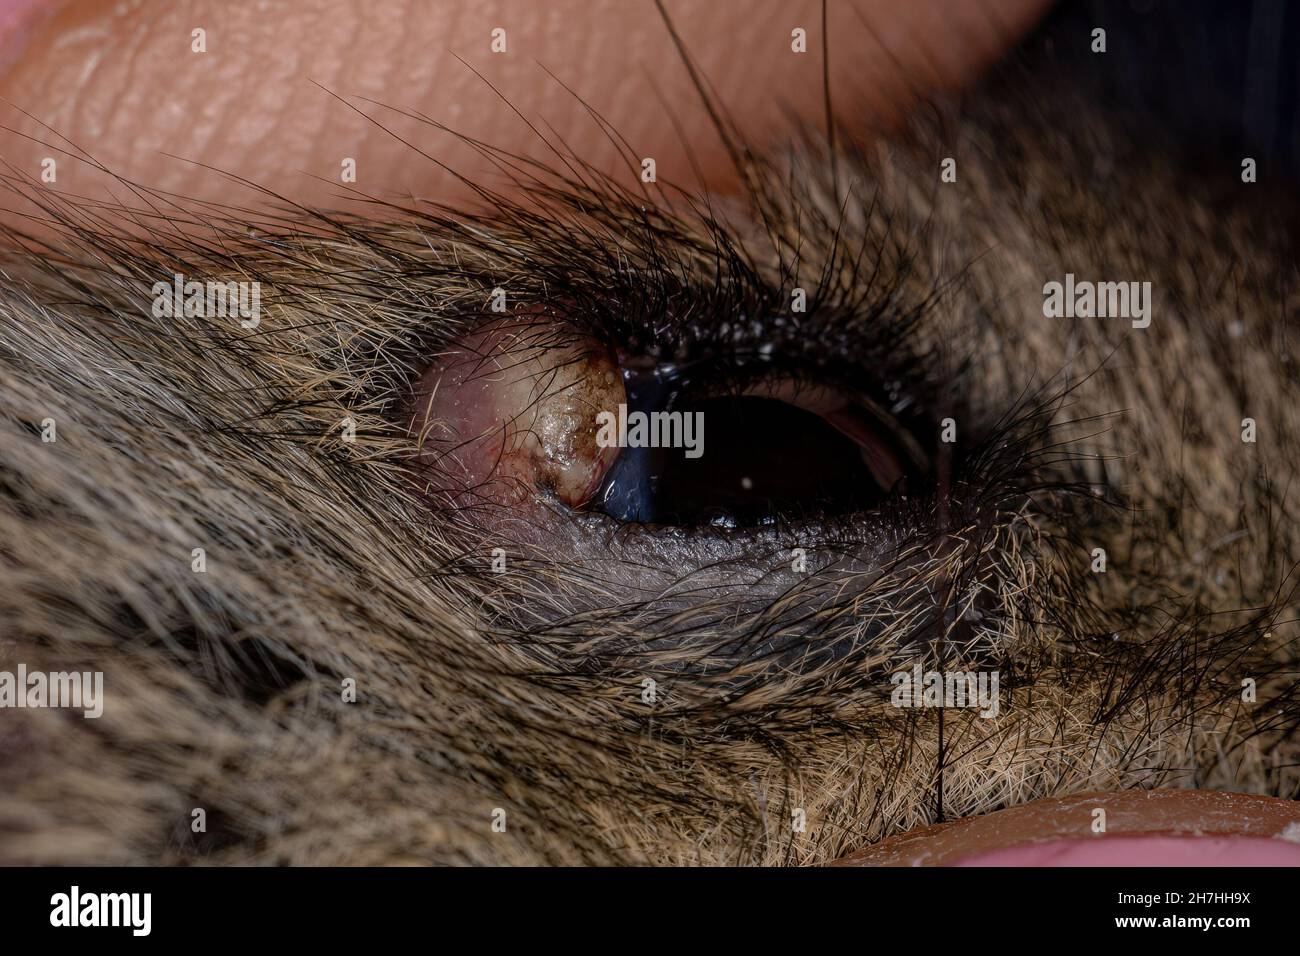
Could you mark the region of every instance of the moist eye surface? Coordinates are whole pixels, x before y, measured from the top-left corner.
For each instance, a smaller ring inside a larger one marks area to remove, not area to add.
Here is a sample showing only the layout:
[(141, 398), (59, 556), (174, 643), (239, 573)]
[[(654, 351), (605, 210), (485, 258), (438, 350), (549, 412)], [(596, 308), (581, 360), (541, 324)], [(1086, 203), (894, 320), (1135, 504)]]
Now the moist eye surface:
[(685, 366), (637, 363), (618, 368), (610, 354), (593, 341), (571, 340), (527, 324), (498, 323), (451, 344), (419, 381), (415, 422), (421, 430), (425, 461), (440, 491), (506, 506), (528, 507), (532, 498), (549, 497), (572, 509), (603, 514), (619, 522), (684, 527), (742, 528), (870, 511), (925, 478), (918, 440), (872, 404), (836, 390), (787, 379), (752, 379), (743, 388), (727, 383), (719, 363), (698, 361)]

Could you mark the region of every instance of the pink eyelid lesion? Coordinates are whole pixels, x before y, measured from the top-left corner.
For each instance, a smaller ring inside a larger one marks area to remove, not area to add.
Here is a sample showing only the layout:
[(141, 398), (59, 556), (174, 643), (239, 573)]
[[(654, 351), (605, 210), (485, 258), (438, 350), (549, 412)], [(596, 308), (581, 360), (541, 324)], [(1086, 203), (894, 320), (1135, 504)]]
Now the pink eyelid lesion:
[(540, 495), (551, 495), (569, 507), (579, 507), (595, 493), (619, 449), (598, 447), (596, 417), (600, 411), (611, 411), (627, 400), (618, 368), (593, 341), (547, 341), (535, 328), (502, 321), (465, 336), (444, 350), (417, 381), (414, 424), (420, 435), (421, 457), (433, 486), (441, 492), (469, 493), (495, 504), (516, 506)]

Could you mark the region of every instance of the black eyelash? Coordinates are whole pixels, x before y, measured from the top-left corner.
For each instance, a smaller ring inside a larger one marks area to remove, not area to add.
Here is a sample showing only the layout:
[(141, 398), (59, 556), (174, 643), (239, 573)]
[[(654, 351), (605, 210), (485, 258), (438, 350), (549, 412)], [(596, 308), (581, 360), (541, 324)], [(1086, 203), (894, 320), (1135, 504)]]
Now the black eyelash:
[[(793, 241), (774, 238), (744, 244), (709, 205), (662, 188), (654, 207), (613, 179), (568, 157), (569, 176), (540, 166), (524, 175), (514, 159), (515, 183), (526, 198), (516, 200), (483, 190), (490, 209), (470, 216), (401, 208), (411, 223), (484, 260), (478, 267), (430, 262), (423, 248), (402, 263), (414, 278), (477, 289), (456, 320), (444, 322), (434, 335), (443, 343), (465, 326), (503, 319), (486, 305), (494, 289), (506, 289), (517, 322), (548, 319), (550, 327), (525, 337), (530, 349), (564, 340), (556, 326), (601, 343), (623, 365), (706, 368), (710, 390), (737, 392), (766, 378), (832, 387), (887, 409), (920, 445), (928, 448), (939, 428), (940, 412), (960, 414), (959, 380), (965, 364), (957, 353), (939, 357), (916, 346), (913, 331), (938, 306), (947, 289), (937, 281), (926, 285), (913, 268), (914, 249), (924, 245), (928, 223), (895, 223), (866, 196), (857, 211), (870, 223), (855, 246), (846, 243), (840, 231), (852, 193), (832, 221), (806, 193), (783, 194), (782, 201), (794, 204), (803, 234)], [(794, 188), (773, 169), (758, 177), (772, 194), (755, 198), (757, 206), (772, 206), (778, 192)], [(982, 430), (969, 419), (959, 433), (958, 454), (977, 445)], [(817, 275), (801, 278), (801, 263), (813, 258), (822, 264)], [(805, 312), (791, 309), (795, 289), (805, 292)], [(754, 259), (762, 251), (773, 263), (762, 269)]]

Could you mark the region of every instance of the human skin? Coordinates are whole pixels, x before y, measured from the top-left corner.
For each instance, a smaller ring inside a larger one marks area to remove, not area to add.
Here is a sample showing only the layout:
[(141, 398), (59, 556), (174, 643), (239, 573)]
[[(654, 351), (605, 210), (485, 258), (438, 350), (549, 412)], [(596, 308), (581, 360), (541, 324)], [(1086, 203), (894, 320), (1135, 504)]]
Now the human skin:
[(840, 861), (836, 865), (877, 866), (1008, 865), (1035, 866), (1290, 865), (1300, 864), (1300, 803), (1253, 795), (1217, 792), (1156, 790), (1082, 794), (1066, 798), (1050, 798), (976, 817), (918, 829), (885, 840)]
[[(655, 4), (602, 0), (374, 3), (367, 0), (307, 0), (266, 5), (205, 0), (193, 3), (75, 1), (16, 5), (8, 31), (16, 46), (0, 79), (0, 98), (32, 116), (4, 108), (0, 154), (18, 170), (32, 172), (63, 138), (128, 180), (194, 198), (230, 201), (231, 186), (214, 168), (297, 202), (336, 205), (345, 193), (339, 174), (344, 157), (357, 160), (356, 191), (377, 195), (412, 195), (443, 201), (465, 197), (459, 181), (398, 138), (418, 139), (419, 149), (466, 176), (491, 171), (470, 145), (364, 101), (424, 115), (468, 137), (539, 159), (553, 158), (509, 105), (533, 123), (547, 123), (586, 161), (607, 169), (616, 161), (613, 149), (576, 97), (602, 115), (643, 156), (655, 157), (661, 178), (694, 186), (688, 151), (712, 186), (728, 186), (732, 171)], [(922, 97), (963, 85), (1020, 36), (1048, 6), (1046, 0), (985, 0), (969, 3), (864, 1), (829, 8), (830, 78), (839, 120), (861, 130), (894, 125)], [(744, 135), (759, 145), (787, 135), (795, 120), (820, 124), (824, 113), (819, 3), (815, 0), (702, 3), (670, 2), (665, 6), (679, 35)], [(112, 183), (87, 163), (59, 163), (59, 188), (86, 196)], [(806, 56), (791, 52), (791, 30), (802, 25), (810, 38)], [(491, 30), (506, 29), (507, 53), (491, 53)], [(207, 53), (191, 53), (193, 29), (205, 29)], [(27, 36), (17, 36), (19, 23), (36, 20)]]

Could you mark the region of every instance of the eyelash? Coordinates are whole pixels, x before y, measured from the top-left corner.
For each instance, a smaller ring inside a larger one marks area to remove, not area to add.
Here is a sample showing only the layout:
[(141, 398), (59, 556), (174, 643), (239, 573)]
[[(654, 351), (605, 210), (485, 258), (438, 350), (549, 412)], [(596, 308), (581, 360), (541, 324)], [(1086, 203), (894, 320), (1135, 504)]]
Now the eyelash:
[[(617, 362), (708, 366), (707, 393), (736, 394), (757, 384), (780, 379), (799, 385), (835, 388), (889, 411), (919, 448), (934, 449), (944, 417), (962, 420), (955, 441), (939, 450), (947, 457), (948, 479), (979, 486), (994, 461), (1027, 460), (1014, 440), (1015, 422), (981, 422), (963, 395), (965, 363), (958, 354), (941, 357), (915, 347), (916, 329), (943, 307), (944, 284), (925, 284), (914, 272), (913, 251), (925, 241), (925, 224), (914, 227), (883, 217), (876, 227), (885, 237), (872, 244), (869, 228), (859, 246), (848, 248), (838, 234), (818, 282), (806, 290), (806, 313), (791, 312), (798, 266), (787, 262), (776, 267), (772, 280), (763, 275), (725, 225), (707, 216), (678, 220), (671, 211), (651, 213), (633, 206), (620, 194), (559, 189), (533, 196), (546, 215), (499, 198), (495, 214), (465, 222), (435, 217), (427, 226), (489, 259), (478, 269), (455, 268), (444, 275), (477, 290), (438, 341), (444, 346), (454, 334), (502, 318), (487, 306), (495, 289), (508, 289), (512, 313), (522, 322), (548, 322), (559, 346), (565, 333), (600, 343)], [(578, 230), (579, 242), (560, 227), (581, 213), (598, 225)], [(1002, 468), (998, 482), (1012, 485), (1022, 476)], [(996, 456), (988, 447), (1000, 441)], [(529, 335), (528, 346), (542, 344)]]
[[(852, 249), (826, 224), (833, 248), (815, 284), (798, 285), (798, 266), (779, 243), (771, 243), (779, 263), (767, 278), (726, 225), (692, 205), (689, 218), (677, 218), (673, 209), (652, 212), (604, 179), (585, 187), (563, 179), (531, 194), (529, 205), (494, 196), (495, 212), (466, 221), (433, 216), (429, 227), (492, 258), (480, 271), (457, 268), (450, 274), (476, 286), (478, 307), (467, 310), (454, 328), (501, 319), (485, 305), (495, 290), (508, 289), (515, 315), (545, 319), (602, 344), (618, 362), (707, 366), (710, 393), (725, 394), (768, 380), (837, 388), (889, 411), (925, 447), (937, 433), (940, 399), (952, 402), (955, 382), (933, 356), (913, 349), (913, 329), (939, 306), (944, 290), (937, 286), (909, 298), (904, 288), (913, 282), (912, 251), (924, 238), (922, 231), (882, 218), (883, 238), (873, 244), (867, 229), (860, 244)], [(956, 453), (978, 445), (978, 427), (962, 428)], [(797, 315), (791, 308), (796, 288), (805, 293), (806, 312)]]
[[(662, 208), (651, 207), (608, 177), (582, 166), (586, 182), (539, 170), (520, 201), (484, 191), (490, 210), (471, 215), (377, 202), (396, 222), (321, 214), (213, 226), (220, 240), (206, 247), (183, 243), (130, 247), (122, 240), (114, 251), (140, 275), (190, 257), (195, 275), (259, 269), (269, 249), (272, 273), (295, 254), (306, 270), (263, 298), (273, 308), (277, 294), (339, 300), (342, 314), (380, 302), (390, 315), (405, 313), (405, 331), (372, 341), (354, 338), (338, 360), (364, 375), (349, 374), (356, 405), (378, 411), (394, 427), (406, 423), (408, 386), (439, 350), (480, 323), (502, 318), (487, 305), (494, 289), (506, 289), (514, 315), (549, 320), (574, 335), (592, 338), (625, 361), (709, 362), (709, 390), (725, 394), (771, 379), (840, 389), (889, 410), (921, 445), (932, 448), (943, 416), (961, 419), (956, 442), (946, 449), (953, 479), (978, 483), (991, 473), (1010, 486), (1028, 471), (1015, 420), (982, 423), (963, 393), (965, 363), (957, 356), (938, 356), (918, 345), (917, 328), (944, 308), (945, 282), (923, 278), (915, 265), (930, 226), (893, 220), (868, 196), (859, 201), (862, 239), (852, 246), (806, 195), (775, 173), (751, 178), (751, 206), (767, 213), (785, 204), (787, 220), (800, 224), (800, 236), (741, 241), (728, 222), (693, 200), (675, 203), (664, 189)], [(807, 261), (822, 262), (815, 283), (800, 279)], [(806, 313), (791, 311), (796, 288), (806, 292)], [(83, 232), (79, 237), (88, 247), (107, 237)], [(1036, 420), (1029, 403), (1017, 413)], [(74, 233), (83, 228), (70, 218), (64, 225)]]

